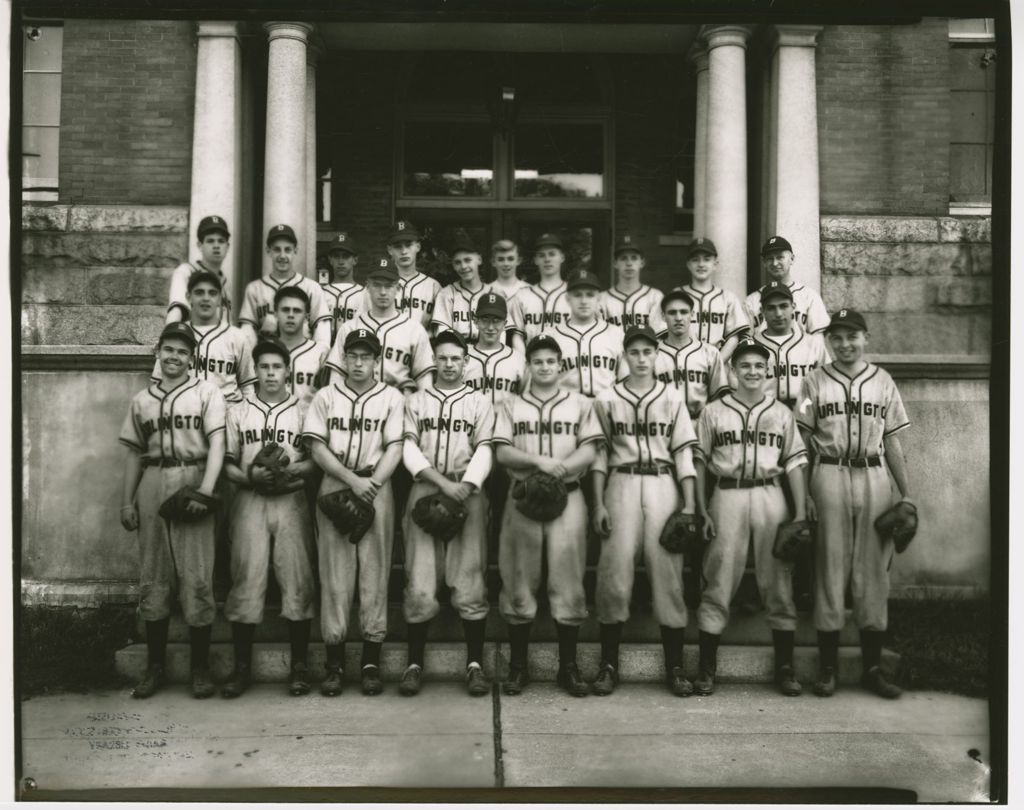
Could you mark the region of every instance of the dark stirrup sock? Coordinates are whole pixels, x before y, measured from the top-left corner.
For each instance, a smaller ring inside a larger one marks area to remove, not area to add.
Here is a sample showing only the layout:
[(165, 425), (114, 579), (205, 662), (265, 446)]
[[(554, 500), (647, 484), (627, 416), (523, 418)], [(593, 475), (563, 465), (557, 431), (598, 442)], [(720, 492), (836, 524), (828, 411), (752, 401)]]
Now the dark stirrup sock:
[(251, 669), (254, 632), (257, 625), (249, 623), (231, 622), (235, 666), (236, 670), (241, 664)]
[(612, 623), (610, 624), (600, 624), (601, 661), (612, 664), (617, 670), (619, 666), (619, 650), (622, 628), (622, 623)]
[(558, 643), (559, 657), (559, 670), (571, 664), (574, 665), (577, 663), (577, 644), (579, 632), (579, 626), (572, 626), (555, 622)]
[(361, 667), (372, 666), (380, 667), (380, 658), (382, 646), (382, 642), (372, 642), (363, 640), (362, 644)]
[(164, 666), (166, 659), (166, 650), (170, 618), (168, 617), (160, 620), (146, 622), (146, 641), (148, 657), (148, 666)]
[(190, 644), (190, 666), (192, 670), (204, 670), (209, 668), (209, 655), (212, 632), (212, 625), (189, 628)]
[(795, 631), (772, 630), (774, 653), (774, 663), (776, 671), (783, 666), (792, 666), (794, 653), (795, 639)]
[(533, 623), (509, 624), (508, 629), (510, 648), (510, 666), (523, 670), (527, 669), (529, 639)]
[(422, 668), (424, 667), (425, 650), (429, 621), (424, 622), (414, 623), (407, 624), (408, 665), (416, 664)]
[(345, 642), (343, 641), (337, 644), (325, 644), (326, 661), (325, 665), (327, 669), (343, 669), (345, 660)]
[(306, 664), (311, 627), (311, 620), (306, 619), (294, 621), (289, 620), (288, 624), (290, 648), (290, 662), (292, 666), (298, 663)]
[(482, 666), (484, 639), (485, 639), (486, 619), (472, 620), (462, 620), (467, 648), (467, 666), (474, 662)]
[(664, 625), (659, 625), (663, 650), (666, 673), (670, 673), (674, 667), (681, 667), (683, 662), (683, 645), (685, 628), (671, 628)]

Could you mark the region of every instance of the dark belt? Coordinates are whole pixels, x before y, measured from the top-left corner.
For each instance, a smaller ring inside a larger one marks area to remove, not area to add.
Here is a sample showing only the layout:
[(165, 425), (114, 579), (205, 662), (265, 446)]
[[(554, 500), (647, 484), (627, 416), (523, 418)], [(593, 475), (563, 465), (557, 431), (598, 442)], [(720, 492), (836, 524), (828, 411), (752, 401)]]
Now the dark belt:
[(368, 478), (372, 477), (375, 468), (369, 467), (353, 471), (355, 475), (361, 478)]
[(825, 456), (818, 456), (817, 461), (822, 464), (844, 467), (858, 468), (877, 467), (882, 466), (882, 461), (880, 456), (874, 456), (866, 458), (853, 459)]
[(638, 475), (669, 475), (673, 474), (673, 467), (666, 465), (642, 464), (633, 464), (629, 465), (621, 465), (613, 467), (612, 471)]
[(796, 402), (795, 398), (791, 399), (783, 399), (779, 401), (791, 410), (795, 406)]
[(742, 479), (728, 478), (718, 478), (717, 485), (719, 489), (746, 489), (764, 486), (775, 486), (777, 483), (777, 478)]
[(143, 467), (153, 467), (168, 468), (175, 467), (196, 466), (205, 464), (206, 460), (205, 458), (198, 459), (184, 460), (161, 458), (145, 458), (143, 461)]

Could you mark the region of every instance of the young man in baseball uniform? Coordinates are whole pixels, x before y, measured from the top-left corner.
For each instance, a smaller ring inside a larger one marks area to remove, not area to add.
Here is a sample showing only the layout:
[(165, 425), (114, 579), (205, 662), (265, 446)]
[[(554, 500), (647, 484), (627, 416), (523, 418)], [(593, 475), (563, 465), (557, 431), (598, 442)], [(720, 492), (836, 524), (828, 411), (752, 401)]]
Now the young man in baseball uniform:
[(695, 437), (682, 393), (654, 377), (659, 342), (651, 327), (633, 327), (627, 331), (623, 344), (629, 373), (625, 380), (599, 393), (593, 406), (604, 433), (604, 446), (593, 468), (593, 517), (595, 530), (603, 537), (597, 573), (596, 601), (601, 641), (601, 663), (593, 688), (595, 695), (609, 695), (618, 683), (619, 647), (622, 624), (628, 619), (636, 563), (642, 554), (651, 585), (654, 616), (660, 627), (665, 663), (666, 686), (677, 696), (688, 696), (693, 690), (683, 671), (683, 636), (688, 616), (683, 594), (683, 555), (670, 553), (659, 542), (661, 531), (673, 511), (695, 514), (696, 504), (692, 455)]
[(358, 314), (356, 318), (341, 325), (336, 340), (325, 362), (332, 382), (338, 382), (346, 373), (341, 350), (347, 335), (354, 330), (368, 330), (377, 336), (382, 346), (382, 358), (377, 373), (382, 381), (397, 388), (405, 394), (427, 386), (434, 371), (433, 356), (428, 336), (419, 319), (397, 309), (396, 305), (399, 277), (390, 261), (383, 258), (371, 271), (367, 280), (368, 311)]
[(314, 466), (301, 437), (306, 405), (288, 389), (289, 350), (279, 338), (262, 337), (253, 350), (260, 390), (228, 414), (224, 474), (236, 487), (230, 516), (232, 585), (223, 612), (231, 623), (235, 658), (234, 671), (220, 690), (223, 697), (239, 697), (251, 684), (254, 628), (262, 621), (270, 566), (281, 591), (281, 616), (288, 621), (290, 652), (289, 694), (298, 696), (310, 692), (307, 658), (315, 591), (314, 567), (315, 549), (312, 521), (304, 487), (282, 494), (262, 494), (255, 488), (272, 484), (274, 478), (265, 467), (253, 466), (253, 461), (266, 443), (274, 442), (284, 449), (290, 460), (287, 471), (301, 480), (312, 474)]
[(560, 388), (561, 348), (553, 337), (544, 334), (534, 337), (527, 346), (530, 382), (520, 396), (506, 398), (497, 409), (494, 444), (497, 461), (508, 470), (513, 484), (537, 470), (562, 479), (568, 491), (568, 502), (562, 514), (545, 524), (524, 516), (508, 496), (503, 510), (499, 546), (499, 567), (502, 583), (498, 606), (508, 626), (510, 645), (510, 667), (502, 689), (507, 695), (519, 695), (528, 683), (528, 647), (544, 565), (547, 564), (547, 594), (557, 634), (559, 655), (558, 684), (573, 696), (585, 696), (589, 690), (577, 667), (578, 630), (588, 616), (584, 586), (587, 538), (587, 509), (580, 482), (593, 462), (604, 435), (594, 413), (592, 399)]
[(844, 593), (849, 583), (853, 604), (853, 616), (861, 632), (864, 687), (885, 698), (897, 698), (902, 692), (881, 670), (881, 652), (888, 619), (889, 570), (895, 553), (891, 538), (881, 539), (873, 522), (894, 503), (890, 473), (903, 501), (911, 501), (906, 463), (898, 434), (910, 425), (902, 400), (891, 375), (863, 358), (869, 334), (863, 315), (851, 309), (841, 309), (833, 315), (826, 332), (835, 361), (813, 371), (804, 379), (795, 410), (796, 419), (813, 459), (807, 513), (809, 518), (818, 520), (814, 617), (820, 651), (819, 676), (812, 689), (818, 696), (830, 696), (835, 692), (839, 635), (845, 622)]
[(271, 228), (266, 239), (266, 251), (272, 260), (272, 273), (251, 282), (246, 286), (239, 315), (239, 324), (251, 345), (255, 345), (257, 333), (278, 334), (276, 319), (273, 315), (274, 296), (278, 289), (287, 286), (296, 286), (301, 288), (309, 298), (310, 306), (307, 321), (309, 333), (316, 342), (330, 346), (331, 314), (327, 301), (319, 284), (295, 269), (299, 253), (298, 241), (292, 226), (280, 224)]
[(375, 379), (374, 369), (381, 355), (381, 344), (373, 331), (357, 327), (344, 335), (340, 357), (346, 374), (316, 393), (304, 419), (303, 434), (317, 466), (324, 472), (319, 495), (346, 489), (375, 507), (374, 523), (357, 544), (352, 544), (317, 506), (316, 518), (321, 596), (321, 632), (326, 648), (326, 677), (320, 687), (322, 695), (340, 695), (343, 685), (344, 645), (349, 632), (353, 600), (358, 586), (362, 640), (361, 682), (363, 694), (374, 695), (381, 693), (380, 653), (387, 629), (388, 581), (391, 567), (395, 508), (390, 479), (401, 459), (404, 423), (404, 399), (397, 389)]
[(174, 269), (171, 277), (168, 308), (165, 323), (179, 322), (190, 319), (191, 305), (188, 299), (189, 281), (192, 275), (201, 271), (207, 271), (217, 277), (222, 293), (221, 309), (217, 319), (229, 324), (231, 317), (231, 304), (226, 286), (227, 282), (222, 269), (230, 247), (230, 235), (226, 221), (221, 216), (211, 215), (201, 219), (197, 228), (197, 244), (201, 258), (195, 262), (184, 262)]
[(433, 278), (417, 270), (417, 259), (421, 249), (421, 236), (417, 228), (407, 221), (398, 221), (387, 240), (387, 251), (398, 274), (397, 305), (399, 310), (407, 313), (425, 329), (429, 328), (435, 308), (435, 300), (441, 289), (439, 282)]
[(491, 266), (495, 273), (495, 279), (491, 290), (500, 294), (509, 302), (522, 290), (530, 287), (528, 283), (519, 278), (517, 271), (522, 261), (517, 245), (513, 240), (501, 239), (494, 243), (491, 248)]
[(508, 311), (506, 299), (496, 292), (491, 291), (479, 297), (473, 317), (478, 336), (476, 342), (469, 345), (464, 380), (469, 386), (485, 395), (495, 408), (504, 400), (521, 392), (526, 369), (526, 359), (519, 350), (510, 346), (503, 340), (507, 323)]
[(216, 609), (213, 590), (215, 543), (215, 514), (194, 501), (189, 507), (198, 517), (190, 522), (166, 520), (158, 514), (161, 504), (183, 486), (192, 486), (205, 496), (213, 495), (224, 457), (225, 400), (215, 384), (189, 376), (188, 367), (197, 342), (193, 331), (186, 323), (166, 324), (156, 348), (163, 378), (133, 397), (118, 440), (127, 447), (120, 522), (127, 531), (138, 531), (141, 568), (139, 613), (146, 623), (147, 673), (133, 691), (134, 698), (150, 698), (163, 684), (169, 622), (173, 601), (179, 601), (190, 632), (192, 694), (201, 699), (215, 694), (208, 661), (212, 626)]
[(691, 278), (691, 283), (675, 288), (686, 292), (695, 303), (691, 323), (691, 335), (717, 348), (723, 363), (727, 363), (740, 336), (750, 328), (750, 322), (743, 304), (736, 295), (714, 284), (714, 276), (718, 268), (718, 253), (713, 242), (705, 237), (692, 240), (687, 252), (687, 265)]
[[(823, 331), (829, 323), (829, 317), (821, 297), (811, 289), (792, 280), (791, 272), (794, 256), (790, 242), (781, 236), (772, 236), (763, 245), (761, 251), (761, 263), (765, 274), (766, 282), (776, 282), (787, 285), (792, 290), (795, 319), (802, 330), (811, 333), (817, 333)], [(762, 310), (762, 289), (753, 291), (746, 299), (745, 306), (753, 325), (758, 326), (764, 323), (764, 314)]]
[(319, 377), (330, 348), (305, 337), (304, 326), (307, 321), (310, 302), (304, 290), (297, 286), (287, 286), (279, 289), (274, 296), (274, 313), (278, 326), (280, 341), (290, 351), (288, 384), (290, 392), (300, 400), (304, 407), (308, 405), (319, 386)]
[[(698, 613), (700, 660), (694, 690), (699, 695), (712, 695), (717, 665), (717, 645), (729, 619), (729, 606), (741, 583), (749, 549), (752, 545), (758, 587), (764, 601), (775, 648), (775, 681), (782, 694), (794, 697), (802, 692), (792, 664), (796, 621), (790, 566), (772, 556), (773, 545), (779, 525), (789, 522), (789, 512), (779, 478), (786, 476), (796, 504), (792, 520), (804, 520), (806, 451), (791, 411), (764, 389), (771, 351), (750, 337), (742, 338), (731, 357), (738, 389), (706, 405), (697, 421), (698, 444), (695, 454), (697, 477), (697, 503), (710, 544), (704, 552), (702, 571), (705, 584)], [(708, 506), (706, 493), (708, 471), (718, 478)]]
[[(485, 585), (488, 505), (483, 486), (493, 462), (491, 443), (495, 414), (488, 399), (462, 382), (468, 347), (463, 337), (454, 331), (443, 331), (433, 339), (437, 378), (435, 384), (411, 395), (406, 401), (403, 461), (413, 480), (403, 524), (406, 582), (402, 605), (408, 633), (408, 663), (398, 690), (405, 696), (417, 695), (421, 688), (428, 623), (438, 614), (437, 586), (443, 581), (451, 590), (451, 603), (461, 616), (467, 644), (467, 690), (473, 696), (485, 695), (491, 690), (481, 668), (488, 603)], [(440, 491), (464, 505), (468, 514), (459, 534), (446, 543), (431, 536), (411, 519), (417, 500)]]
[(366, 308), (365, 288), (354, 280), (354, 269), (358, 263), (359, 253), (354, 239), (346, 232), (338, 232), (332, 240), (328, 250), (327, 257), (330, 267), (330, 281), (321, 285), (331, 313), (331, 340), (335, 338), (340, 324), (354, 318), (357, 313)]
[(612, 257), (616, 283), (602, 294), (601, 308), (607, 321), (625, 330), (632, 326), (651, 326), (657, 335), (664, 331), (661, 303), (663, 295), (661, 291), (642, 283), (640, 276), (647, 263), (643, 250), (626, 234), (616, 246)]
[(566, 293), (566, 283), (562, 278), (561, 270), (565, 257), (562, 241), (556, 234), (545, 233), (535, 243), (534, 260), (539, 271), (539, 282), (520, 291), (510, 302), (510, 313), (517, 332), (526, 344), (538, 334), (568, 319), (571, 313)]

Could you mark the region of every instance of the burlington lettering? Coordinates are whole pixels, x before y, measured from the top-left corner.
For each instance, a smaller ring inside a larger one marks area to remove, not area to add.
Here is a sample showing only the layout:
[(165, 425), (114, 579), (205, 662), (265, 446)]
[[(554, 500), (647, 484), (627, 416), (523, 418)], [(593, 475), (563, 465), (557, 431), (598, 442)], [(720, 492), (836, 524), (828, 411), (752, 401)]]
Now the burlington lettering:
[(714, 434), (713, 439), (713, 446), (716, 447), (741, 444), (776, 447), (782, 450), (783, 444), (783, 435), (771, 432), (747, 430), (743, 431), (731, 430), (733, 431), (721, 431)]
[(885, 406), (873, 402), (849, 401), (842, 402), (832, 402), (822, 403), (817, 406), (818, 418), (825, 418), (831, 416), (863, 416), (885, 418), (887, 410)]

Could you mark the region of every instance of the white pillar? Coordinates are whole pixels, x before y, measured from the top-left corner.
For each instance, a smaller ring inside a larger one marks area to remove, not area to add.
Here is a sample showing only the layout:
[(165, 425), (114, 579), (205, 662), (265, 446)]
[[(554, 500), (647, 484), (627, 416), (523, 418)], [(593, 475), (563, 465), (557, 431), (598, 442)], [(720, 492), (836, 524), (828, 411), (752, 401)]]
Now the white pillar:
[(818, 134), (815, 64), (817, 37), (823, 26), (801, 25), (777, 25), (773, 74), (776, 96), (774, 137), (773, 190), (774, 233), (784, 236), (793, 246), (795, 257), (792, 273), (795, 280), (815, 290), (820, 291), (820, 240)]
[(742, 26), (725, 25), (704, 28), (701, 33), (708, 50), (708, 88), (706, 202), (705, 234), (715, 242), (719, 255), (720, 285), (740, 296), (746, 295), (747, 279), (747, 146), (745, 48), (751, 30)]
[(707, 184), (706, 180), (707, 152), (708, 81), (708, 51), (702, 46), (696, 46), (690, 50), (689, 56), (696, 68), (696, 103), (695, 148), (694, 199), (694, 236), (701, 236), (705, 234), (706, 218)]
[(230, 250), (222, 267), (229, 283), (232, 301), (237, 305), (244, 280), (236, 278), (234, 258), (244, 236), (240, 219), (241, 209), (241, 59), (238, 22), (198, 22), (198, 27), (188, 243), (190, 256), (194, 251), (198, 223), (204, 216), (215, 215), (223, 217), (231, 232), (234, 250)]
[(307, 50), (306, 99), (305, 119), (306, 137), (305, 155), (306, 159), (306, 226), (305, 249), (306, 262), (304, 263), (306, 275), (316, 279), (317, 199), (316, 112), (316, 62), (321, 50), (315, 45), (311, 44)]
[[(264, 25), (269, 39), (263, 213), (263, 238), (275, 224), (288, 224), (294, 229), (299, 240), (300, 256), (310, 248), (304, 243), (307, 232), (306, 193), (307, 59), (306, 55), (308, 36), (313, 29), (310, 24), (293, 22), (271, 22)], [(264, 273), (270, 273), (270, 261), (264, 252)], [(305, 262), (300, 261), (299, 267), (305, 268)]]

